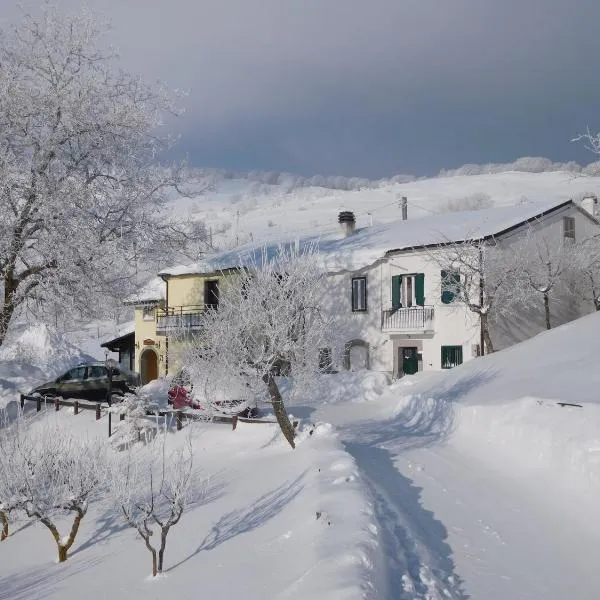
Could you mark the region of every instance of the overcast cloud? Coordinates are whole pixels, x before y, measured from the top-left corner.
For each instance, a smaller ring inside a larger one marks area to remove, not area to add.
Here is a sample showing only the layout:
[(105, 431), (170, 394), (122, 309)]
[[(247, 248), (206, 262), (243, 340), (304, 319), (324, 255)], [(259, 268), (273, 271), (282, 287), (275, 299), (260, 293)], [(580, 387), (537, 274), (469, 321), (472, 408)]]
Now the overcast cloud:
[[(598, 74), (600, 2), (595, 0), (267, 0), (91, 0), (86, 4), (111, 19), (113, 42), (119, 47), (124, 67), (190, 92), (183, 102), (186, 113), (174, 126), (181, 134), (180, 153), (187, 153), (192, 164), (238, 169), (285, 170), (306, 174), (325, 173), (377, 177), (399, 173), (430, 174), (468, 162), (504, 162), (526, 155), (543, 155), (553, 159), (589, 162), (595, 158), (568, 140), (587, 126), (600, 130), (600, 80)], [(20, 10), (3, 0), (3, 21), (17, 20)], [(69, 11), (82, 5), (72, 0), (55, 2)], [(40, 3), (24, 2), (28, 8)]]

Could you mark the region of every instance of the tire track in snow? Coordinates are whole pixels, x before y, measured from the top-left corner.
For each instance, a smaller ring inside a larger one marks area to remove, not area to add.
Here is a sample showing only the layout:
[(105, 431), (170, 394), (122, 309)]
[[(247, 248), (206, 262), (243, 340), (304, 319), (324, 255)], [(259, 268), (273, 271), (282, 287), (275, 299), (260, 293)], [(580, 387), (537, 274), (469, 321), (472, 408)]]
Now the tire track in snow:
[(462, 589), (462, 580), (455, 574), (451, 547), (446, 543), (447, 532), (442, 523), (436, 520), (431, 512), (424, 509), (420, 500), (420, 489), (394, 467), (389, 451), (367, 444), (344, 442), (345, 448), (354, 458), (373, 496), (375, 511), (380, 527), (380, 539), (386, 559), (387, 585), (386, 600), (465, 600), (469, 598)]

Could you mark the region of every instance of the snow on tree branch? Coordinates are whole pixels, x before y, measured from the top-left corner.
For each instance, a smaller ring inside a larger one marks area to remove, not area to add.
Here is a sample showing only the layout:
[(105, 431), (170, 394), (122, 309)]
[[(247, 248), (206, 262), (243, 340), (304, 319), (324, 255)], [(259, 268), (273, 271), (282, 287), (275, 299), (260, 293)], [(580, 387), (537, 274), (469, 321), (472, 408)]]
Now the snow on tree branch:
[(99, 311), (108, 297), (123, 297), (131, 288), (134, 267), (184, 256), (194, 258), (206, 247), (207, 235), (200, 224), (173, 219), (165, 209), (170, 192), (181, 189), (183, 171), (180, 167), (162, 168), (155, 166), (156, 156), (171, 143), (169, 139), (156, 136), (164, 114), (175, 111), (172, 97), (164, 88), (148, 86), (138, 77), (118, 69), (115, 54), (101, 51), (97, 42), (106, 29), (87, 11), (75, 16), (63, 16), (47, 5), (39, 19), (26, 15), (21, 25), (12, 32), (0, 32), (0, 213), (0, 282), (3, 292), (0, 302), (0, 345), (15, 311), (25, 308), (39, 312), (56, 304), (71, 312)]
[[(20, 416), (16, 421), (0, 430), (0, 502), (11, 510), (23, 512), (30, 518), (40, 522), (49, 529), (57, 545), (59, 562), (67, 561), (67, 554), (74, 542), (81, 522), (87, 512), (89, 500), (103, 482), (104, 464), (104, 445), (96, 441), (83, 440), (73, 435), (69, 429), (46, 419), (38, 423)], [(56, 521), (67, 516), (73, 518), (68, 534), (61, 537)]]
[(246, 265), (232, 274), (226, 274), (222, 279), (218, 309), (208, 310), (203, 319), (201, 332), (193, 340), (181, 360), (191, 377), (196, 390), (227, 392), (224, 388), (247, 389), (256, 397), (268, 397), (286, 439), (293, 448), (295, 432), (286, 412), (284, 402), (276, 380), (276, 374), (290, 373), (290, 395), (307, 394), (318, 381), (319, 369), (319, 349), (332, 345), (330, 324), (321, 308), (325, 286), (326, 274), (320, 263), (317, 248), (312, 246), (297, 250), (293, 247), (280, 246), (275, 248), (264, 248), (250, 256), (240, 256), (240, 264)]
[[(155, 576), (163, 570), (167, 538), (171, 528), (178, 524), (183, 514), (190, 504), (201, 500), (207, 488), (206, 481), (200, 480), (194, 468), (192, 439), (188, 436), (185, 445), (167, 454), (166, 443), (166, 432), (161, 432), (147, 447), (130, 446), (126, 451), (115, 456), (109, 468), (108, 482), (118, 513), (129, 525), (137, 530), (152, 558), (152, 575)], [(153, 542), (157, 534), (158, 540)]]

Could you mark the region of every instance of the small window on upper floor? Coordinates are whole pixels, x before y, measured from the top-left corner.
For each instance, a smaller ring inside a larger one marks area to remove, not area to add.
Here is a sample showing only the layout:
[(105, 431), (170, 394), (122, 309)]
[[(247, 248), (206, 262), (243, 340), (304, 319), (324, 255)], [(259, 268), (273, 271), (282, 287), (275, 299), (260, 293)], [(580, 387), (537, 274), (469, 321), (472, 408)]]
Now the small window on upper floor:
[(563, 238), (568, 239), (575, 241), (575, 217), (563, 217)]
[(367, 287), (366, 285), (367, 279), (364, 275), (363, 277), (352, 277), (351, 297), (352, 311), (355, 312), (362, 312), (367, 311)]
[(155, 312), (155, 308), (152, 306), (144, 306), (142, 309), (142, 317), (144, 321), (153, 321), (154, 319)]

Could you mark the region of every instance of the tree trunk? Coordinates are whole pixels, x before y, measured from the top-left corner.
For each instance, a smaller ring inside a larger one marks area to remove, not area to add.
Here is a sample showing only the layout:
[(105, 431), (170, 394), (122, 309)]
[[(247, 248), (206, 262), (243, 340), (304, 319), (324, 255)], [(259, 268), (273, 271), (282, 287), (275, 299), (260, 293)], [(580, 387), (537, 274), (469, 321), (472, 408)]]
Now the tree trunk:
[(68, 537), (66, 541), (62, 546), (64, 549), (64, 560), (68, 559), (67, 558), (67, 553), (73, 544), (75, 540), (82, 519), (85, 514), (84, 512), (78, 509), (72, 525), (71, 530)]
[(70, 549), (74, 542), (82, 519), (85, 514), (82, 510), (78, 509), (72, 525), (71, 530), (67, 539), (63, 544), (59, 533), (53, 522), (45, 518), (39, 519), (50, 531), (56, 542), (58, 550), (58, 562), (65, 562), (68, 557), (68, 550)]
[(485, 352), (482, 347), (482, 354), (488, 354), (495, 352), (493, 345), (490, 334), (489, 329), (488, 317), (487, 314), (481, 314), (480, 319), (481, 333), (485, 347)]
[(171, 526), (165, 526), (161, 528), (161, 545), (159, 549), (158, 556), (158, 573), (162, 573), (163, 568), (164, 552), (166, 547), (166, 543), (167, 537), (170, 527)]
[(0, 309), (0, 347), (1, 347), (6, 337), (7, 331), (15, 309), (14, 298), (15, 290), (16, 292), (12, 274), (10, 271), (4, 277), (3, 283), (4, 287), (3, 303)]
[(550, 302), (548, 293), (544, 293), (543, 300), (544, 298), (544, 305), (545, 317), (546, 329), (550, 330), (552, 328), (550, 316)]
[(138, 531), (143, 539), (147, 548), (150, 552), (152, 557), (152, 575), (154, 578), (157, 574), (157, 555), (156, 551), (150, 543), (150, 537), (151, 533), (144, 533), (144, 531), (138, 527)]
[(0, 532), (0, 541), (4, 541), (8, 537), (9, 533), (9, 524), (8, 517), (5, 511), (0, 511), (0, 525), (2, 525), (2, 528)]
[(269, 372), (263, 376), (263, 380), (267, 385), (272, 405), (277, 421), (284, 436), (292, 448), (295, 448), (295, 444), (294, 440), (295, 436), (295, 431), (288, 417), (283, 400), (273, 375)]

